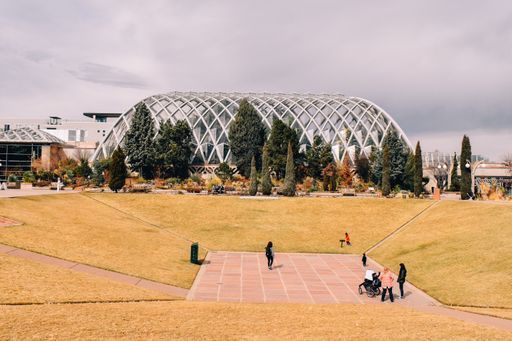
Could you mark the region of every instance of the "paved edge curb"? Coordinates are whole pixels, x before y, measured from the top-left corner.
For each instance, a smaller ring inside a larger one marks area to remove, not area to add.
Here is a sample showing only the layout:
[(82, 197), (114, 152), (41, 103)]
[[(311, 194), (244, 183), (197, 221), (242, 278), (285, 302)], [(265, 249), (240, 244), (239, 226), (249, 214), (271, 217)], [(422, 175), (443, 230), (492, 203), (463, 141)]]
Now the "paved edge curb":
[(186, 300), (187, 300), (191, 301), (195, 299), (195, 293), (202, 277), (210, 260), (210, 255), (216, 251), (208, 251), (205, 257), (195, 278), (191, 288), (188, 290), (188, 294), (186, 296)]

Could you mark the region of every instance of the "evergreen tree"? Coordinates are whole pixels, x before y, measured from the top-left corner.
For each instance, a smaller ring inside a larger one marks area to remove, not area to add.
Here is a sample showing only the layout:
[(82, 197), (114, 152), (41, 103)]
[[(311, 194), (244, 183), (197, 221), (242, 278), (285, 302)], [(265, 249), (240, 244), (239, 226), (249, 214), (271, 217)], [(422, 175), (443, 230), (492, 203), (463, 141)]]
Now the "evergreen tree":
[(109, 171), (110, 171), (110, 177), (109, 186), (112, 191), (118, 192), (118, 190), (122, 189), (125, 184), (125, 180), (127, 175), (127, 168), (125, 162), (125, 155), (122, 149), (119, 146), (113, 153)]
[(365, 182), (368, 182), (370, 177), (370, 164), (368, 159), (364, 153), (360, 155), (359, 153), (356, 153), (356, 161), (355, 159), (356, 172), (360, 179)]
[(145, 104), (142, 102), (137, 105), (131, 122), (130, 127), (126, 134), (125, 147), (127, 156), (127, 160), (130, 165), (131, 169), (139, 172), (141, 176), (147, 179), (152, 179), (154, 175), (155, 157), (155, 145), (153, 139), (155, 135), (154, 130), (154, 125), (153, 120), (149, 111)]
[(81, 159), (80, 158), (79, 163), (75, 171), (76, 171), (76, 175), (80, 177), (87, 178), (92, 175), (93, 172), (90, 166), (89, 165), (88, 159), (84, 158), (86, 159)]
[(265, 195), (270, 195), (272, 192), (272, 184), (270, 174), (269, 158), (269, 154), (267, 145), (264, 145), (263, 149), (262, 162), (262, 194)]
[(257, 174), (256, 165), (255, 156), (253, 156), (251, 162), (250, 182), (250, 186), (249, 193), (251, 196), (255, 196), (257, 194), (258, 184)]
[(382, 166), (382, 177), (381, 184), (382, 192), (383, 196), (387, 196), (389, 195), (391, 191), (390, 172), (390, 150), (388, 145), (386, 144), (383, 149)]
[[(471, 146), (469, 138), (465, 134), (463, 137), (460, 158), (461, 168), (460, 166), (461, 172), (461, 180), (460, 184), (461, 198), (462, 200), (466, 200), (470, 198), (472, 190), (471, 185), (472, 185), (471, 176), (471, 161), (472, 157), (471, 150)], [(469, 167), (465, 167), (467, 163), (469, 163)]]
[(295, 196), (296, 185), (295, 180), (295, 167), (293, 155), (293, 151), (291, 142), (288, 142), (288, 151), (287, 156), (286, 169), (284, 181), (284, 187), (283, 194), (287, 196)]
[(414, 191), (415, 168), (415, 157), (414, 153), (410, 152), (409, 153), (405, 169), (404, 188), (405, 188), (410, 191)]
[(109, 181), (109, 176), (105, 173), (109, 173), (110, 166), (112, 159), (110, 158), (106, 158), (108, 159), (95, 160), (93, 164), (93, 168), (92, 177), (93, 183), (97, 185), (97, 186), (101, 186), (105, 184), (106, 181)]
[(329, 163), (322, 171), (323, 175), (323, 189), (324, 191), (328, 191), (335, 192), (337, 187), (337, 178), (338, 174), (336, 166), (334, 162), (333, 163)]
[(307, 175), (315, 179), (321, 179), (322, 175), (322, 171), (329, 163), (334, 162), (331, 145), (329, 143), (325, 143), (321, 137), (315, 134), (313, 144), (306, 152), (305, 158), (307, 163)]
[(343, 160), (339, 173), (341, 184), (346, 187), (351, 187), (353, 182), (353, 171), (352, 171), (348, 154), (346, 154)]
[(229, 128), (229, 143), (233, 159), (237, 166), (239, 172), (245, 177), (249, 177), (250, 173), (250, 165), (253, 156), (255, 157), (257, 169), (260, 169), (262, 148), (264, 144), (266, 135), (265, 127), (262, 122), (261, 118), (254, 107), (244, 98), (240, 103), (239, 107), (234, 119)]
[(419, 140), (416, 145), (414, 157), (415, 162), (414, 179), (414, 193), (416, 197), (419, 197), (420, 195), (423, 191), (423, 172), (422, 157), (422, 153), (421, 148)]
[(157, 163), (162, 177), (177, 177), (183, 179), (188, 178), (188, 168), (192, 154), (192, 131), (185, 120), (178, 120), (175, 125), (172, 125), (171, 121), (167, 120), (160, 125), (159, 134), (156, 140), (156, 147)]
[(223, 182), (227, 180), (231, 180), (233, 176), (234, 172), (229, 165), (225, 162), (221, 163), (220, 163), (218, 168), (215, 171), (215, 173)]
[(374, 146), (370, 155), (369, 164), (370, 162), (370, 179), (375, 185), (379, 185), (381, 184), (382, 174), (382, 150)]
[(285, 174), (286, 169), (288, 144), (291, 144), (292, 150), (294, 157), (294, 164), (296, 165), (300, 164), (301, 158), (299, 151), (299, 141), (297, 133), (294, 129), (291, 128), (282, 121), (276, 118), (273, 121), (270, 135), (267, 143), (269, 150), (270, 164), (278, 179), (282, 179)]
[(452, 166), (450, 184), (450, 191), (459, 191), (460, 189), (460, 181), (459, 177), (457, 173), (458, 167), (458, 162), (457, 158), (456, 153), (455, 153), (452, 160)]
[(406, 164), (409, 151), (409, 148), (401, 138), (400, 138), (395, 130), (389, 130), (384, 139), (383, 144), (388, 146), (389, 150), (389, 167), (390, 185), (392, 189), (396, 186), (404, 187), (405, 169)]

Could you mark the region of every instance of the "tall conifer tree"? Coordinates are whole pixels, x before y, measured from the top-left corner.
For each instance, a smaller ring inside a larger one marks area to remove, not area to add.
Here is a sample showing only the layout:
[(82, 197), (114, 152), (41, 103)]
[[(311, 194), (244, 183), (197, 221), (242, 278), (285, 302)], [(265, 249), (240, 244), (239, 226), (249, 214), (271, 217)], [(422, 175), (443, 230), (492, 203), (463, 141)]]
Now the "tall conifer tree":
[(383, 149), (382, 168), (382, 178), (381, 182), (382, 192), (383, 196), (387, 196), (389, 195), (391, 191), (390, 174), (390, 150), (388, 145), (386, 144)]
[(356, 153), (356, 161), (355, 159), (356, 172), (359, 177), (362, 181), (367, 182), (369, 181), (370, 173), (370, 166), (369, 161), (365, 154), (364, 153), (360, 155), (359, 153)]
[(295, 196), (296, 187), (295, 178), (295, 166), (293, 156), (293, 152), (291, 142), (288, 142), (288, 151), (287, 156), (286, 169), (284, 183), (284, 189), (283, 193), (287, 196)]
[(127, 160), (132, 170), (137, 171), (146, 179), (152, 179), (154, 175), (155, 160), (156, 156), (154, 139), (155, 133), (153, 120), (149, 111), (144, 102), (140, 102), (137, 106), (131, 122), (130, 127), (126, 134), (125, 148), (126, 150)]
[(422, 182), (423, 180), (423, 172), (422, 157), (422, 153), (421, 148), (419, 140), (416, 145), (414, 158), (415, 162), (414, 179), (414, 193), (416, 197), (419, 197), (423, 190)]
[(249, 193), (251, 196), (255, 196), (257, 194), (258, 184), (257, 174), (256, 165), (255, 156), (253, 156), (251, 162), (250, 182), (250, 186)]
[(459, 191), (460, 189), (460, 181), (457, 170), (458, 170), (458, 162), (456, 153), (455, 152), (452, 161), (452, 167), (450, 179), (450, 191)]
[[(470, 140), (465, 134), (462, 141), (460, 162), (461, 164), (461, 181), (460, 185), (461, 197), (462, 200), (466, 200), (470, 198), (472, 190), (471, 187), (472, 183), (471, 178), (471, 161), (472, 157)], [(469, 163), (469, 167), (465, 166)]]
[(263, 148), (262, 163), (262, 194), (265, 195), (270, 195), (272, 192), (272, 184), (270, 175), (269, 158), (268, 148), (265, 144)]
[(278, 179), (282, 179), (285, 175), (288, 151), (288, 144), (291, 144), (293, 156), (294, 156), (294, 164), (298, 165), (300, 162), (299, 143), (299, 139), (296, 131), (277, 118), (276, 117), (273, 121), (271, 130), (267, 145), (269, 149), (270, 161), (270, 165)]
[(234, 119), (229, 128), (229, 143), (233, 159), (236, 164), (239, 171), (246, 178), (250, 176), (251, 160), (254, 155), (256, 162), (256, 168), (260, 170), (261, 162), (261, 154), (265, 139), (266, 132), (260, 116), (252, 105), (244, 98), (240, 103), (239, 107)]

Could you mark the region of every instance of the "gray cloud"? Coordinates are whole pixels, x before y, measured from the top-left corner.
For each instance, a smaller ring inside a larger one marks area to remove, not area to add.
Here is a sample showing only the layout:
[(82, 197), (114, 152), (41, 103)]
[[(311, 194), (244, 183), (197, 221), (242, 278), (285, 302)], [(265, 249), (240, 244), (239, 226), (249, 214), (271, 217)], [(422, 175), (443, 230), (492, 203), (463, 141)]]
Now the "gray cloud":
[(139, 76), (118, 68), (94, 63), (84, 63), (76, 70), (68, 70), (69, 73), (78, 79), (89, 82), (108, 85), (116, 87), (127, 88), (143, 88), (147, 86), (145, 81)]
[[(122, 5), (100, 1), (75, 1), (55, 0), (43, 2), (21, 0), (0, 2), (0, 82), (0, 116), (44, 116), (57, 111), (63, 115), (77, 117), (94, 103), (98, 110), (124, 111), (143, 97), (167, 91), (229, 91), (339, 93), (367, 98), (389, 112), (410, 136), (430, 136), (443, 132), (461, 135), (468, 131), (489, 132), (486, 147), (491, 154), (493, 131), (512, 132), (512, 95), (512, 2), (504, 0), (485, 2), (473, 0), (445, 1), (438, 0), (408, 1), (329, 1), (299, 2), (291, 0), (231, 1), (152, 1), (150, 6), (139, 1), (123, 1)], [(480, 144), (487, 140), (479, 137)]]

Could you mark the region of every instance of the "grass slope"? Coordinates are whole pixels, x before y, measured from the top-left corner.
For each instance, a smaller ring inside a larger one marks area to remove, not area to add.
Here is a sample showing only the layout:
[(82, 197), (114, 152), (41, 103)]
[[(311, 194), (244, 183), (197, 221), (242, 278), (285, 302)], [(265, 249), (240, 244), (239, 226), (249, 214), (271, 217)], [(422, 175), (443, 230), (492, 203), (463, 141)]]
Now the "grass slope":
[(0, 254), (0, 304), (13, 303), (42, 303), (98, 301), (135, 300), (160, 299), (173, 299), (171, 296), (127, 285), (65, 269), (13, 257), (8, 255)]
[(0, 215), (20, 221), (25, 224), (18, 226), (0, 228), (0, 242), (69, 260), (80, 262), (183, 287), (190, 287), (199, 267), (188, 262), (189, 257), (190, 243), (178, 238), (167, 232), (136, 220), (126, 215), (82, 195), (70, 194), (69, 195), (24, 197), (0, 200)]
[[(150, 194), (146, 195), (132, 194), (90, 194), (91, 197), (177, 232), (201, 243), (212, 249), (230, 251), (262, 251), (268, 240), (273, 241), (277, 251), (290, 252), (361, 253), (428, 206), (432, 202), (413, 200), (397, 200), (350, 198), (280, 198), (276, 200), (260, 200), (242, 199), (238, 197), (224, 197)], [(339, 239), (344, 238), (345, 231), (349, 232), (354, 246), (340, 249)]]
[(422, 313), (396, 306), (358, 305), (240, 304), (209, 303), (180, 302), (105, 304), (54, 305), (22, 307), (0, 307), (0, 339), (48, 338), (67, 339), (208, 339), (228, 340), (249, 339), (292, 339), (296, 340), (309, 339), (370, 339), (374, 338), (399, 340), (436, 339), (462, 340), (475, 339), (511, 339), (512, 333), (475, 325), (450, 318)]
[(382, 264), (390, 266), (397, 271), (399, 262), (405, 263), (408, 269), (408, 279), (431, 295), (447, 304), (507, 307), (512, 309), (512, 297), (509, 281), (512, 276), (512, 259), (511, 255), (512, 235), (512, 205), (475, 202), (458, 202), (445, 201), (434, 207), (393, 238), (374, 251), (371, 256)]

